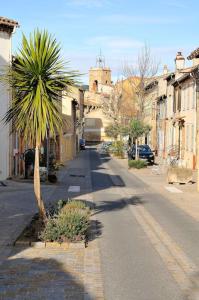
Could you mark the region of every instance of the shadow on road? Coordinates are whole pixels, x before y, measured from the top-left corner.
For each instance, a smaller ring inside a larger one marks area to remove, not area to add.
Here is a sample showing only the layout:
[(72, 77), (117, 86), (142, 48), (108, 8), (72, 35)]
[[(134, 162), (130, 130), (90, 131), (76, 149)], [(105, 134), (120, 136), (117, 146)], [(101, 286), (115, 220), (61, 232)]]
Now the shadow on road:
[[(45, 252), (41, 252), (38, 258), (23, 258), (23, 250), (21, 253), (16, 255), (5, 261), (0, 270), (0, 299), (4, 300), (13, 299), (64, 299), (85, 299), (85, 293), (83, 282), (80, 282), (81, 274), (77, 277), (75, 274), (78, 270), (71, 270), (70, 262), (66, 264), (64, 260), (64, 253), (60, 254), (57, 260), (52, 258), (45, 258)], [(84, 268), (80, 264), (79, 268), (79, 273), (81, 273), (81, 267)], [(71, 256), (71, 260), (76, 260), (75, 256)], [(92, 299), (88, 294), (87, 299)]]
[(141, 197), (137, 196), (133, 196), (130, 198), (126, 199), (124, 198), (116, 200), (106, 201), (100, 201), (95, 207), (95, 213), (93, 214), (98, 215), (96, 214), (107, 212), (107, 213), (124, 209), (126, 207), (129, 205), (134, 205), (143, 204), (146, 202), (144, 201), (143, 201)]

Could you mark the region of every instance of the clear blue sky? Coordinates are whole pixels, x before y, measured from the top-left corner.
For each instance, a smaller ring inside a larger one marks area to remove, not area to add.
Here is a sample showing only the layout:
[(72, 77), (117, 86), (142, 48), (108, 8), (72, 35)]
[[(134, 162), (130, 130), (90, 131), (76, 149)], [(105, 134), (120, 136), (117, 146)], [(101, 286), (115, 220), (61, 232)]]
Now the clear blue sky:
[[(28, 0), (5, 0), (1, 2), (1, 15), (16, 20), (20, 23), (20, 27), (13, 37), (13, 52), (15, 52), (21, 41), (21, 33), (29, 34), (36, 28), (46, 29), (55, 35), (57, 40), (61, 42), (64, 57), (69, 60), (72, 68), (77, 69), (83, 73), (87, 73), (89, 68), (95, 65), (96, 57), (101, 48), (103, 53), (106, 58), (106, 64), (112, 68), (114, 80), (122, 74), (122, 66), (125, 61), (134, 62), (137, 54), (139, 50), (146, 41), (149, 44), (154, 54), (162, 64), (168, 64), (170, 70), (174, 69), (174, 60), (176, 52), (181, 50), (186, 57), (194, 48), (199, 47), (199, 0), (144, 0), (140, 1), (128, 0)], [(88, 76), (85, 75), (82, 80), (86, 82)]]

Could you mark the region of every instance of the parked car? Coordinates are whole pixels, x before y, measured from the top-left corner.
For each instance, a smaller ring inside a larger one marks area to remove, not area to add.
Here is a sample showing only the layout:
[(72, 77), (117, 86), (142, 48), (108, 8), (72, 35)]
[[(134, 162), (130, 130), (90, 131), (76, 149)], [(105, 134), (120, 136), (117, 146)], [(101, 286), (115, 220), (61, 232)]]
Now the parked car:
[(112, 146), (112, 142), (110, 141), (105, 141), (107, 142), (102, 142), (99, 146), (99, 151), (102, 155), (103, 152), (103, 154), (108, 153), (109, 148)]
[[(139, 159), (141, 159), (145, 160), (149, 163), (152, 164), (154, 164), (154, 159), (155, 159), (154, 155), (152, 151), (148, 145), (139, 145), (138, 148), (138, 155)], [(136, 154), (136, 148), (134, 144), (128, 151), (128, 157), (129, 159), (133, 159), (134, 161)]]
[(85, 139), (80, 139), (79, 144), (80, 150), (85, 150), (86, 148), (86, 143)]
[(110, 141), (105, 141), (107, 142), (104, 142), (101, 144), (102, 148), (108, 148), (114, 143)]

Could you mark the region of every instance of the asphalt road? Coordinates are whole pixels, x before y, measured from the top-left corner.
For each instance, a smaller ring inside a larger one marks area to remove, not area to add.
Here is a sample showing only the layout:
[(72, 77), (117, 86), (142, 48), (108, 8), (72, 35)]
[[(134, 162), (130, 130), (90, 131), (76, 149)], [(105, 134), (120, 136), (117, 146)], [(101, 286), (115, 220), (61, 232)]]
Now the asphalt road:
[[(95, 148), (90, 148), (90, 159), (92, 183), (96, 208), (96, 215), (101, 232), (99, 239), (105, 294), (105, 300), (171, 300), (180, 300), (184, 299), (184, 284), (189, 276), (189, 271), (199, 266), (199, 258), (198, 254), (199, 244), (199, 232), (198, 223), (182, 211), (161, 195), (151, 189), (147, 185), (107, 156), (100, 155)], [(144, 223), (142, 215), (146, 215), (149, 219), (152, 225), (148, 225)], [(155, 238), (155, 234), (160, 236)]]

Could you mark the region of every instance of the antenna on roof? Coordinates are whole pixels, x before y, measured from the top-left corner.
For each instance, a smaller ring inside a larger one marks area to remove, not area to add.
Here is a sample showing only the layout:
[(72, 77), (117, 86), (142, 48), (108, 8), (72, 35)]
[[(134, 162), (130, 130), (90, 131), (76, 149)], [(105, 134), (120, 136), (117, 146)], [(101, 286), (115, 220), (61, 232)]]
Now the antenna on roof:
[(105, 58), (102, 54), (102, 52), (100, 48), (100, 53), (96, 58), (96, 66), (99, 68), (104, 68), (105, 66)]

